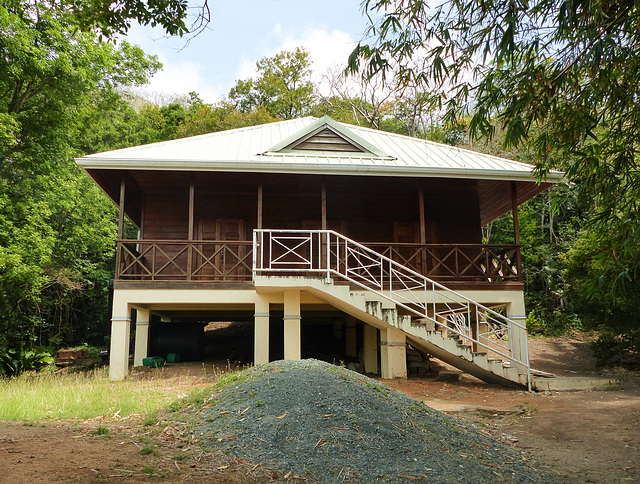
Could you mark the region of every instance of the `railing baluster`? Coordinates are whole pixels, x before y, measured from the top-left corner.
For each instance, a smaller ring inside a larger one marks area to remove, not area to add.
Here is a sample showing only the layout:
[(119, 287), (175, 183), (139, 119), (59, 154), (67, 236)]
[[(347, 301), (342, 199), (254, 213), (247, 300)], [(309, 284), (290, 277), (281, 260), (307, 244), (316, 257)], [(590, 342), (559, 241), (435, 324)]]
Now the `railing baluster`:
[(331, 281), (331, 274), (330, 269), (331, 265), (330, 256), (331, 252), (330, 251), (331, 244), (330, 243), (330, 234), (326, 232), (325, 236), (327, 249), (326, 250), (326, 278), (327, 282)]
[(155, 266), (157, 250), (157, 246), (158, 245), (154, 244), (152, 246), (152, 255), (153, 253), (152, 262), (152, 280), (155, 280), (156, 270), (155, 271)]

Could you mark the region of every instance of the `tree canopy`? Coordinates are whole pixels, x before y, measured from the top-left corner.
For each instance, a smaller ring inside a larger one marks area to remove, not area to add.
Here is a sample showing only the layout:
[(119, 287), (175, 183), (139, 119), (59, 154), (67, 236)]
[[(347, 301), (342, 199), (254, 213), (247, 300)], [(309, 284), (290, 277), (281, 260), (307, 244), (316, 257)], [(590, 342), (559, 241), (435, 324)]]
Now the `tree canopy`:
[[(68, 11), (71, 23), (84, 31), (94, 31), (109, 39), (118, 34), (126, 34), (134, 20), (142, 25), (160, 26), (167, 34), (181, 36), (191, 32), (197, 32), (206, 27), (210, 20), (210, 13), (207, 0), (203, 0), (198, 7), (190, 6), (188, 0), (37, 0), (33, 2), (28, 2), (24, 0), (11, 0), (16, 3), (29, 4), (34, 3), (44, 7), (60, 8)], [(191, 16), (190, 26), (188, 23)]]
[(292, 51), (282, 51), (272, 57), (266, 57), (260, 60), (256, 64), (258, 75), (255, 79), (240, 80), (230, 91), (229, 98), (241, 112), (246, 113), (261, 106), (265, 108), (273, 117), (284, 119), (290, 119), (308, 114), (314, 100), (314, 87), (310, 80), (311, 72), (311, 61), (308, 52), (303, 48), (299, 47)]
[(0, 5), (0, 103), (0, 349), (27, 347), (37, 343), (52, 344), (63, 340), (73, 344), (90, 336), (103, 338), (106, 308), (103, 303), (112, 264), (115, 210), (95, 185), (75, 166), (71, 157), (78, 153), (81, 114), (100, 101), (113, 95), (120, 86), (143, 81), (160, 66), (155, 58), (146, 56), (140, 49), (125, 43), (116, 48), (113, 44), (97, 42), (94, 34), (79, 32), (70, 25), (67, 12), (36, 4), (16, 5), (12, 8)]
[(369, 36), (373, 41), (359, 44), (350, 56), (350, 70), (364, 70), (369, 76), (382, 72), (401, 81), (424, 86), (445, 114), (445, 120), (451, 123), (461, 116), (469, 116), (472, 136), (493, 135), (497, 123), (503, 128), (505, 145), (523, 145), (535, 154), (534, 161), (541, 178), (551, 168), (565, 169), (570, 179), (580, 180), (582, 189), (589, 192), (598, 215), (608, 224), (624, 251), (638, 253), (629, 245), (640, 239), (640, 181), (637, 155), (640, 138), (640, 31), (637, 27), (640, 16), (640, 5), (633, 1), (571, 0), (541, 0), (534, 2), (449, 0), (430, 9), (425, 0), (366, 0), (363, 5), (370, 16)]

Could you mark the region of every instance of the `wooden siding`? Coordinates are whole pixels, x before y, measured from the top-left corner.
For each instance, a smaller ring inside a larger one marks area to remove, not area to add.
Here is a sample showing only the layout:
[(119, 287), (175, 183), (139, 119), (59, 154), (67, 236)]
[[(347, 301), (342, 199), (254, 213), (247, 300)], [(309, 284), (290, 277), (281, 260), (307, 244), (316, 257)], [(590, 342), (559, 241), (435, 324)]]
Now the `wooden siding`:
[[(370, 177), (321, 177), (286, 175), (247, 175), (227, 173), (198, 173), (194, 178), (194, 239), (210, 240), (221, 238), (216, 227), (222, 220), (240, 220), (243, 224), (242, 240), (250, 240), (252, 230), (258, 227), (258, 185), (262, 182), (262, 227), (267, 228), (298, 229), (303, 228), (322, 228), (322, 185), (326, 185), (326, 216), (329, 228), (336, 230), (355, 240), (363, 242), (388, 242), (421, 243), (420, 190), (424, 193), (425, 243), (444, 244), (477, 244), (481, 242), (480, 211), (476, 183), (471, 180), (443, 180)], [(186, 174), (149, 172), (137, 175), (137, 183), (144, 187), (144, 238), (160, 240), (175, 239), (187, 240), (189, 236), (189, 187), (191, 178)]]
[(149, 239), (171, 239), (184, 240), (188, 239), (188, 191), (186, 190), (168, 192), (153, 190), (147, 193), (145, 199), (144, 222), (144, 238)]
[(446, 180), (446, 182), (437, 183), (431, 182), (424, 187), (425, 199), (425, 217), (431, 224), (431, 243), (446, 244), (454, 244), (466, 243), (474, 244), (481, 243), (482, 237), (479, 206), (476, 182), (471, 180)]
[(316, 177), (275, 176), (264, 176), (263, 199), (263, 228), (281, 228), (292, 229), (301, 228), (304, 221), (314, 221), (321, 225), (322, 215), (322, 187), (320, 178)]

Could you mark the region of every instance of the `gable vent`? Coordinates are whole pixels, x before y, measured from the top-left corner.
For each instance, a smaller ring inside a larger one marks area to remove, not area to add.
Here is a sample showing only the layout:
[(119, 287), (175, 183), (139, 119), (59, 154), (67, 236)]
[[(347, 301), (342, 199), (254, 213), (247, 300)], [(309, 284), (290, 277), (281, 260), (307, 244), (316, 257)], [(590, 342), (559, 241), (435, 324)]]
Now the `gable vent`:
[(328, 128), (325, 128), (307, 138), (302, 140), (297, 144), (291, 145), (289, 149), (299, 151), (312, 151), (335, 152), (353, 152), (364, 153), (365, 150), (350, 142), (335, 132)]

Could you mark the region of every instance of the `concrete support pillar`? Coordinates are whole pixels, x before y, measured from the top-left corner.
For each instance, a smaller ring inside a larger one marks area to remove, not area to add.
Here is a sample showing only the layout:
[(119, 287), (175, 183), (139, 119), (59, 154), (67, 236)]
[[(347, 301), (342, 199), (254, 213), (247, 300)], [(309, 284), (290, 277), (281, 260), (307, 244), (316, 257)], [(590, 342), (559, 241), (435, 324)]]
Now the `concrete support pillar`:
[[(488, 333), (489, 329), (488, 325), (484, 319), (482, 319), (477, 323), (478, 331), (478, 341), (485, 346), (480, 346), (473, 351), (483, 352), (487, 352), (486, 347), (490, 345), (490, 341), (485, 335)], [(480, 314), (481, 318), (485, 318), (484, 314)]]
[(260, 297), (256, 302), (255, 307), (254, 322), (255, 320), (254, 339), (254, 365), (261, 365), (269, 362), (269, 302), (267, 298)]
[(294, 360), (301, 359), (301, 322), (300, 299), (300, 290), (284, 290), (284, 360)]
[(378, 329), (368, 324), (364, 324), (363, 328), (364, 358), (364, 369), (365, 373), (378, 373)]
[(134, 353), (134, 366), (143, 366), (143, 359), (148, 356), (149, 340), (149, 331), (150, 311), (146, 309), (136, 309), (137, 316), (136, 319), (135, 344)]
[(406, 349), (406, 339), (403, 332), (395, 328), (388, 328), (385, 330), (381, 330), (380, 334), (381, 338), (380, 344), (381, 352), (381, 377), (384, 379), (407, 379)]
[(513, 357), (521, 361), (528, 362), (528, 344), (526, 328), (526, 316), (524, 300), (524, 293), (519, 293), (506, 307), (508, 318), (522, 326), (523, 328), (514, 326), (510, 328), (509, 341)]
[(356, 319), (352, 317), (348, 317), (346, 322), (345, 343), (345, 352), (347, 357), (357, 357), (357, 342), (356, 323)]
[(114, 297), (111, 324), (110, 358), (109, 377), (111, 381), (118, 381), (122, 380), (128, 375), (130, 331), (131, 320), (130, 305), (118, 295), (118, 291), (114, 291)]

